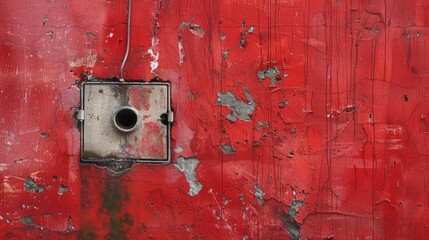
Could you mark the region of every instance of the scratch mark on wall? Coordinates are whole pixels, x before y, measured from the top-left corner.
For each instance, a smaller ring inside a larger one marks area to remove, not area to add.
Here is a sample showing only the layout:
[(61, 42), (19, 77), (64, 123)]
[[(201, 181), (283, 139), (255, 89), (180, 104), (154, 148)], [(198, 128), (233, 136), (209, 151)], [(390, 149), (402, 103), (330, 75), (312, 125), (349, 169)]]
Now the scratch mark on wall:
[(178, 41), (179, 57), (179, 62), (180, 64), (183, 63), (183, 62), (185, 58), (185, 54), (182, 42), (182, 35), (180, 34), (178, 34)]
[(199, 163), (198, 159), (193, 157), (187, 158), (182, 157), (184, 156), (179, 156), (177, 162), (173, 164), (174, 167), (185, 174), (186, 180), (188, 181), (189, 185), (189, 190), (188, 195), (192, 197), (198, 194), (201, 190), (203, 186), (198, 180), (196, 176), (196, 171), (195, 171)]
[(158, 19), (160, 15), (160, 12), (163, 6), (162, 2), (160, 2), (159, 5), (154, 14), (153, 34), (151, 43), (151, 47), (147, 50), (147, 52), (152, 59), (151, 63), (150, 61), (151, 73), (157, 76), (157, 75), (154, 71), (158, 68), (159, 64), (158, 62), (159, 56), (159, 52), (157, 47), (159, 43), (159, 41), (157, 37), (157, 33), (159, 29), (159, 23)]
[(48, 20), (48, 18), (46, 15), (43, 19), (42, 26), (45, 26)]

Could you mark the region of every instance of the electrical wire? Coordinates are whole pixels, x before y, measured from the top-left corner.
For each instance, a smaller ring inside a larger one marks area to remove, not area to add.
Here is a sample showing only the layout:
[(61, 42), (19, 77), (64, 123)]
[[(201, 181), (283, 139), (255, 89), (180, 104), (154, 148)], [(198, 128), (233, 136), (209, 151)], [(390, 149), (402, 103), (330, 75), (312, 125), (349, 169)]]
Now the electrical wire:
[(128, 0), (128, 12), (127, 29), (127, 42), (125, 55), (120, 68), (120, 72), (119, 79), (120, 81), (124, 81), (123, 76), (123, 72), (125, 64), (127, 60), (129, 54), (130, 44), (130, 37), (131, 19), (131, 10), (132, 0)]

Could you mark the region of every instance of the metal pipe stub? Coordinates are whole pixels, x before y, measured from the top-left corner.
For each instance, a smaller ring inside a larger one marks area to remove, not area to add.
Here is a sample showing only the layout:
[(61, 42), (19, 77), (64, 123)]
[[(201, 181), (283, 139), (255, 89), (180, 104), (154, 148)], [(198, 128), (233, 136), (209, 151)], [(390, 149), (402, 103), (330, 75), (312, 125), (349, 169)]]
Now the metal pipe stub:
[(113, 122), (116, 128), (121, 131), (124, 132), (130, 132), (134, 130), (137, 126), (139, 121), (138, 120), (138, 113), (136, 109), (132, 107), (126, 106), (121, 106), (114, 112), (113, 117)]

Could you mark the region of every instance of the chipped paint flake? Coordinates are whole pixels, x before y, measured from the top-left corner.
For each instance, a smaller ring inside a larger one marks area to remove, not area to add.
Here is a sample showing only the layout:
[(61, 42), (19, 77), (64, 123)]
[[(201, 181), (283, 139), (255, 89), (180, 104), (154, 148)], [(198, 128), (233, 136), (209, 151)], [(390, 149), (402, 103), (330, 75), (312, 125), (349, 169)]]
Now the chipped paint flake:
[(234, 154), (235, 152), (231, 144), (224, 144), (226, 145), (221, 145), (220, 147), (224, 154)]
[(61, 195), (69, 190), (70, 189), (66, 186), (62, 185), (60, 185), (58, 189), (58, 195)]
[(225, 59), (227, 58), (230, 51), (228, 48), (227, 50), (225, 50), (222, 54), (222, 58)]
[(183, 151), (183, 147), (181, 146), (177, 146), (174, 150), (174, 152), (179, 153)]
[(280, 70), (276, 67), (272, 68), (270, 68), (263, 70), (257, 72), (257, 75), (261, 82), (266, 78), (269, 78), (271, 81), (270, 87), (275, 87), (276, 85), (276, 81), (280, 79), (279, 72), (280, 74)]
[(259, 130), (263, 128), (269, 128), (270, 124), (268, 122), (258, 121), (258, 124), (255, 128), (255, 130)]
[(237, 120), (237, 116), (236, 115), (232, 113), (228, 113), (226, 117), (226, 119), (232, 122), (235, 122)]
[(148, 49), (147, 53), (151, 56), (152, 60), (150, 63), (151, 71), (151, 73), (156, 75), (156, 73), (154, 72), (158, 67), (159, 63), (158, 65), (159, 53), (157, 49), (157, 44), (158, 46), (159, 42), (155, 35), (152, 39), (152, 44), (151, 48)]
[(44, 192), (45, 189), (44, 186), (38, 185), (31, 177), (27, 177), (24, 183), (24, 187), (26, 191), (33, 191), (33, 190), (38, 193), (43, 192)]
[[(241, 48), (245, 48), (244, 47), (246, 43), (246, 36), (249, 34), (253, 34), (254, 30), (254, 26), (252, 26), (254, 25), (250, 26), (248, 30), (244, 32), (241, 33), (241, 38), (239, 43), (239, 47)], [(244, 28), (245, 27), (245, 23), (243, 26), (242, 24), (242, 28)]]
[(248, 116), (254, 112), (256, 105), (253, 98), (250, 93), (246, 87), (245, 88), (244, 86), (243, 91), (249, 103), (247, 103), (242, 100), (237, 99), (237, 98), (233, 93), (229, 91), (225, 93), (220, 92), (218, 93), (218, 97), (216, 101), (217, 104), (223, 106), (228, 106), (232, 111), (233, 116), (230, 115), (232, 114), (228, 114), (227, 119), (231, 121), (235, 121), (235, 117), (237, 117), (244, 121), (249, 121), (252, 119)]
[(299, 207), (303, 205), (303, 201), (294, 199), (291, 203), (289, 207), (288, 214), (289, 215), (292, 217), (296, 217), (297, 213), (297, 207)]
[(298, 211), (297, 208), (303, 205), (303, 201), (294, 199), (289, 206), (289, 210), (284, 219), (285, 227), (285, 229), (289, 234), (292, 240), (297, 240), (299, 239), (300, 231), (300, 224), (295, 220)]
[(226, 39), (226, 35), (223, 33), (221, 33), (220, 36), (220, 38), (222, 41)]
[(19, 222), (28, 226), (34, 226), (37, 224), (34, 224), (33, 219), (32, 220), (33, 216), (25, 216), (27, 217), (23, 217), (19, 219)]
[(201, 38), (204, 36), (205, 32), (201, 27), (200, 25), (190, 22), (182, 22), (180, 25), (179, 29), (187, 28), (190, 32), (197, 36)]
[(201, 190), (203, 186), (198, 180), (196, 176), (196, 171), (195, 171), (199, 163), (198, 159), (193, 157), (187, 158), (185, 158), (181, 156), (180, 155), (177, 161), (177, 162), (173, 164), (174, 167), (185, 174), (186, 180), (188, 181), (189, 185), (189, 190), (188, 195), (192, 197), (198, 194)]
[(264, 200), (263, 195), (264, 197), (264, 192), (262, 190), (257, 183), (254, 187), (255, 193), (254, 193), (257, 198), (258, 203), (262, 205), (263, 203), (264, 205)]
[(290, 101), (288, 100), (284, 100), (286, 101), (282, 101), (278, 103), (278, 105), (281, 109), (282, 108), (289, 104)]
[(246, 32), (242, 32), (242, 36), (239, 43), (239, 47), (242, 48), (243, 48), (246, 42), (246, 37), (247, 33)]

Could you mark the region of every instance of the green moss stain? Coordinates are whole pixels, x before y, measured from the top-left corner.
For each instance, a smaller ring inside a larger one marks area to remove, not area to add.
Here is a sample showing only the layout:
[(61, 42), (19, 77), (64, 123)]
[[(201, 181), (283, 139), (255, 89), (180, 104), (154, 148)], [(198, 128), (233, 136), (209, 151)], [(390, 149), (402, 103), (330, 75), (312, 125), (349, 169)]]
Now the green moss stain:
[(102, 203), (100, 210), (100, 212), (109, 215), (109, 234), (108, 239), (115, 240), (119, 239), (123, 240), (127, 239), (126, 233), (129, 228), (133, 223), (132, 216), (128, 213), (121, 215), (121, 211), (123, 207), (123, 200), (127, 201), (128, 194), (123, 192), (121, 185), (120, 179), (112, 177), (113, 178), (107, 178), (105, 182), (105, 187), (101, 193)]
[(102, 203), (101, 210), (102, 212), (106, 212), (110, 214), (119, 212), (120, 209), (122, 205), (122, 201), (120, 179), (118, 178), (107, 178), (105, 184), (105, 188), (102, 192), (101, 194), (102, 198)]
[(133, 227), (134, 221), (134, 220), (132, 216), (132, 215), (127, 212), (127, 213), (124, 214), (122, 222), (131, 227), (132, 225)]
[(90, 228), (85, 228), (81, 229), (78, 233), (78, 239), (83, 240), (92, 240), (96, 239), (96, 236), (94, 231)]
[(126, 239), (126, 233), (130, 228), (133, 224), (134, 221), (130, 213), (125, 213), (122, 217), (112, 216), (110, 218), (110, 228), (109, 239), (113, 240), (122, 239)]
[(110, 215), (109, 222), (109, 239), (113, 240), (120, 239), (126, 239), (126, 233), (122, 223), (119, 218), (120, 212), (122, 205), (122, 200), (120, 178), (107, 178), (104, 192), (102, 194), (103, 203), (102, 206), (106, 212)]
[(117, 216), (110, 216), (110, 225), (109, 238), (107, 239), (112, 240), (127, 239), (126, 234), (126, 232), (122, 222)]

